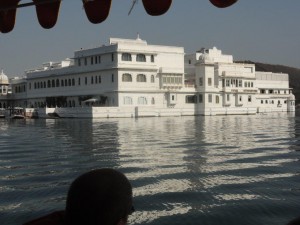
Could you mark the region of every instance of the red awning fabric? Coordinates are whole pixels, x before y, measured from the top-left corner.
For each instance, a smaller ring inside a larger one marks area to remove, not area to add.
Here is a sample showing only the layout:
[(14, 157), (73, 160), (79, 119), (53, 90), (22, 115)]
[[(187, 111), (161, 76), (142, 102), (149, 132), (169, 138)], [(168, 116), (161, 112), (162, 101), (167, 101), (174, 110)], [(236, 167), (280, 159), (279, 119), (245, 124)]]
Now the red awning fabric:
[(210, 0), (211, 3), (215, 6), (219, 8), (225, 8), (230, 6), (237, 2), (237, 0)]
[(39, 23), (43, 28), (48, 29), (52, 28), (56, 24), (59, 12), (60, 4), (61, 4), (61, 0), (55, 0), (51, 1), (45, 0), (33, 0), (34, 4), (35, 2), (36, 11)]
[(142, 0), (144, 7), (147, 13), (152, 16), (158, 16), (163, 14), (167, 12), (169, 9), (172, 3), (172, 0)]
[(16, 9), (18, 4), (20, 0), (1, 0), (0, 3), (0, 9), (3, 8), (8, 9), (6, 10), (0, 11), (0, 32), (5, 33), (7, 33), (13, 30), (15, 24), (16, 14)]
[[(0, 0), (0, 32), (7, 33), (13, 30), (15, 24), (17, 7), (18, 8), (35, 5), (38, 20), (41, 26), (46, 29), (49, 29), (55, 26), (58, 18), (61, 0), (32, 0), (32, 2), (20, 4), (20, 0)], [(84, 9), (87, 17), (90, 22), (96, 24), (100, 23), (106, 20), (109, 14), (111, 6), (112, 0), (82, 0)], [(172, 4), (172, 0), (142, 0), (144, 8), (149, 15), (154, 16), (158, 16), (163, 14), (167, 12)], [(239, 0), (208, 0), (215, 6), (221, 8), (229, 7)], [(133, 6), (136, 1), (132, 0), (127, 0), (129, 1), (133, 1)]]
[(83, 5), (87, 16), (90, 22), (96, 24), (103, 22), (108, 17), (110, 10), (112, 0), (92, 0), (94, 1), (88, 0), (83, 0)]

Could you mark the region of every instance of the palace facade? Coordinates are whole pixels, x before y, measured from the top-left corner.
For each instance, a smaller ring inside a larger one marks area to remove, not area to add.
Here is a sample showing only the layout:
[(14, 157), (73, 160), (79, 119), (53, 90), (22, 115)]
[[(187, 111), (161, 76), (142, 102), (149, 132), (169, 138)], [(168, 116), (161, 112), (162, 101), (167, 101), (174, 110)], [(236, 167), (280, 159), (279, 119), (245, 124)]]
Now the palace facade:
[(54, 112), (63, 117), (126, 117), (149, 116), (202, 115), (237, 114), (254, 114), (263, 112), (284, 112), (295, 111), (295, 99), (289, 84), (288, 74), (265, 72), (256, 72), (254, 64), (248, 64), (234, 63), (233, 56), (223, 54), (218, 48), (202, 49), (192, 54), (185, 54), (183, 47), (151, 45), (138, 37), (137, 39), (125, 39), (111, 38), (109, 44), (89, 49), (81, 49), (75, 52), (73, 57), (59, 62), (51, 62), (45, 63), (40, 67), (26, 71), (24, 77), (10, 79), (9, 86), (12, 92), (8, 92), (8, 83), (0, 82), (0, 94), (6, 92), (5, 96), (0, 97), (0, 103), (5, 107), (11, 106), (37, 109), (40, 115), (47, 115)]

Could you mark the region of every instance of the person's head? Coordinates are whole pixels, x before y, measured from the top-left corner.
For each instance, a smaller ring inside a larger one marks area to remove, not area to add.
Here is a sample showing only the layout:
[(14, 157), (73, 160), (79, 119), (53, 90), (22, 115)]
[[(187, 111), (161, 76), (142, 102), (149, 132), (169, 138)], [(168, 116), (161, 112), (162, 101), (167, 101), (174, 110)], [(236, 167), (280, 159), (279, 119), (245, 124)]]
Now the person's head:
[(119, 225), (126, 224), (128, 215), (132, 212), (133, 207), (132, 204), (132, 188), (130, 183), (124, 174), (112, 169), (98, 169), (86, 173), (78, 177), (71, 185), (68, 193), (66, 207), (66, 221), (68, 225)]

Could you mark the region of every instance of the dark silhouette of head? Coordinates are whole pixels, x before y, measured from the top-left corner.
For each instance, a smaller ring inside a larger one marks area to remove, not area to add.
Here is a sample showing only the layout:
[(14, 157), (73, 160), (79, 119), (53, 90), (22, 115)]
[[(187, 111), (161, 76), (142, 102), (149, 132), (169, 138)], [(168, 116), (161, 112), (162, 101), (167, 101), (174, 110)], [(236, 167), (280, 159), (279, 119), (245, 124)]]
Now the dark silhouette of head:
[(300, 217), (298, 217), (294, 219), (287, 224), (288, 225), (300, 225)]
[(132, 188), (130, 183), (124, 174), (112, 169), (98, 169), (85, 173), (74, 180), (70, 187), (67, 198), (66, 209), (66, 221), (67, 225), (119, 225), (126, 224), (128, 216), (131, 212), (132, 208)]

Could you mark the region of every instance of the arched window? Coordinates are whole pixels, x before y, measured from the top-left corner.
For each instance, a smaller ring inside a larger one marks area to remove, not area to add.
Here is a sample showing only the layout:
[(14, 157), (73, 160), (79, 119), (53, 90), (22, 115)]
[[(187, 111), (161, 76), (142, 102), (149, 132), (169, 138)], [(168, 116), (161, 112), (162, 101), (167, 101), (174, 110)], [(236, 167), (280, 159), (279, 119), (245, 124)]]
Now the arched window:
[(144, 97), (139, 97), (138, 100), (138, 104), (141, 105), (147, 105), (147, 99)]
[(122, 53), (122, 61), (132, 61), (132, 58), (130, 53)]
[(125, 82), (132, 82), (132, 78), (131, 74), (126, 73), (122, 75), (122, 81)]
[(154, 75), (151, 75), (151, 83), (154, 83), (155, 81)]
[(128, 96), (125, 96), (124, 99), (124, 105), (132, 105), (132, 98)]
[(136, 59), (137, 62), (146, 62), (146, 56), (143, 54), (137, 54)]
[(142, 74), (138, 74), (137, 77), (137, 82), (146, 82), (146, 75)]
[(48, 80), (48, 86), (46, 87), (50, 88), (51, 86), (51, 82), (52, 81)]

